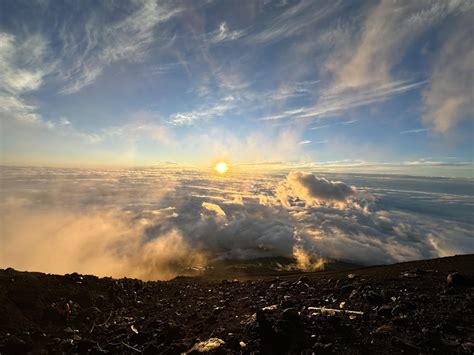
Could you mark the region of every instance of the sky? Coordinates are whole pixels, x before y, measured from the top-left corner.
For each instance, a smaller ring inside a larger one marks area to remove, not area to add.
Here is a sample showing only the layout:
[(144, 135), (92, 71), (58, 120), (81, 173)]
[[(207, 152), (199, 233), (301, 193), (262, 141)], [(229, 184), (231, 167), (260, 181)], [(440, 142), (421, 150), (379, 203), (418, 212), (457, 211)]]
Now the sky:
[(473, 177), (473, 94), (474, 48), (472, 44), (474, 1), (242, 1), (92, 1), (2, 0), (0, 4), (0, 111), (1, 165), (65, 166), (152, 166), (172, 164), (207, 167), (220, 159), (244, 168), (267, 169), (289, 167), (337, 171), (394, 173), (416, 175)]

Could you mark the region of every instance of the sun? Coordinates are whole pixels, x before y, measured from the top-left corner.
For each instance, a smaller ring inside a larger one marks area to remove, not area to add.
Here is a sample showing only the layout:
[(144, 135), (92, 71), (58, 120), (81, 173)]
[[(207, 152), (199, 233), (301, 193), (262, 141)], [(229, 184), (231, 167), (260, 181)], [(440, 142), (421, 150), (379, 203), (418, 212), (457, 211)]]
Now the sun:
[(222, 175), (226, 173), (229, 169), (229, 167), (227, 163), (221, 161), (216, 164), (214, 168), (218, 173)]

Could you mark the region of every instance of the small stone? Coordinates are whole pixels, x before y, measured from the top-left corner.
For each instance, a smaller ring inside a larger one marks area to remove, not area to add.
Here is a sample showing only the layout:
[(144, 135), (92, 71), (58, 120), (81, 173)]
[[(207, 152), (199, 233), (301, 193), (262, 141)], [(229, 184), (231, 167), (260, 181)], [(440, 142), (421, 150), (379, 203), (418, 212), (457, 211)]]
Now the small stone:
[(270, 312), (274, 311), (278, 309), (278, 305), (274, 304), (275, 305), (267, 306), (262, 308), (262, 311), (266, 312)]
[(466, 353), (473, 353), (474, 351), (474, 343), (470, 342), (466, 342), (461, 345), (461, 346)]
[(354, 291), (353, 289), (350, 295), (349, 294), (349, 299), (353, 299), (354, 297), (358, 295), (359, 291), (358, 293), (358, 290), (354, 289)]
[(207, 340), (202, 342), (197, 343), (186, 353), (192, 353), (194, 352), (203, 353), (215, 350), (225, 344), (225, 343), (222, 339), (216, 338), (211, 338)]
[(463, 286), (469, 286), (473, 285), (473, 280), (472, 280), (465, 275), (459, 273), (459, 272), (455, 272), (450, 274), (447, 276), (447, 282), (448, 286), (456, 287)]

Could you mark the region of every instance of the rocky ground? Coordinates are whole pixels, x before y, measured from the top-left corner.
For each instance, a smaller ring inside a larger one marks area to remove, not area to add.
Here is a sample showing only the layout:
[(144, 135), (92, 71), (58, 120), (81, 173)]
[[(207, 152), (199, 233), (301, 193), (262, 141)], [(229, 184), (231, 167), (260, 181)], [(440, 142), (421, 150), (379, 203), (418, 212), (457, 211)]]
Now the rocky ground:
[(344, 271), (321, 272), (262, 277), (239, 275), (239, 279), (221, 280), (199, 277), (181, 277), (165, 282), (143, 282), (138, 280), (102, 278), (73, 274), (61, 276), (16, 271), (12, 269), (0, 270), (0, 353), (123, 353), (172, 354), (205, 352), (223, 354), (300, 354), (339, 353), (343, 354), (442, 353), (472, 354), (474, 350), (474, 255), (468, 255)]

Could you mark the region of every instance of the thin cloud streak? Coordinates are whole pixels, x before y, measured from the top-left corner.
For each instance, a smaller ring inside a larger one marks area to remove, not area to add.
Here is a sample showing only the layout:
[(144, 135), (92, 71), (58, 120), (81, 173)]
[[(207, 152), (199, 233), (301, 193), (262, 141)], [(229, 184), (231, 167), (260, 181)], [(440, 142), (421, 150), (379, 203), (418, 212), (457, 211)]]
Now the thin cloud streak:
[(267, 121), (285, 119), (303, 119), (307, 118), (312, 119), (334, 115), (348, 110), (375, 103), (384, 101), (396, 94), (400, 94), (412, 90), (414, 90), (426, 84), (426, 81), (414, 82), (408, 82), (403, 81), (399, 82), (394, 82), (375, 88), (364, 89), (356, 92), (329, 92), (322, 95), (315, 106), (311, 107), (302, 107), (291, 110), (288, 110), (278, 114), (261, 118), (258, 120)]
[(421, 133), (429, 131), (430, 130), (425, 128), (423, 129), (414, 129), (401, 131), (400, 134), (410, 134)]

